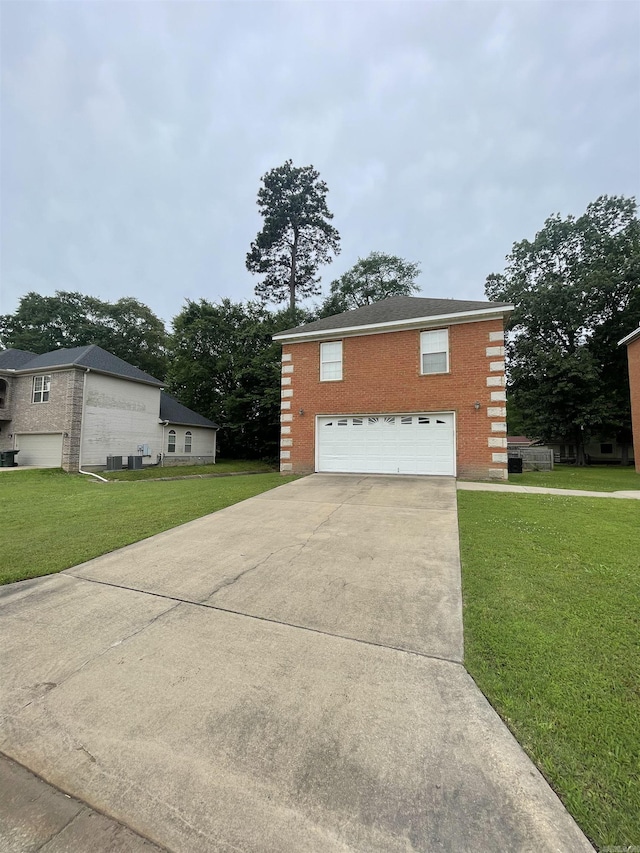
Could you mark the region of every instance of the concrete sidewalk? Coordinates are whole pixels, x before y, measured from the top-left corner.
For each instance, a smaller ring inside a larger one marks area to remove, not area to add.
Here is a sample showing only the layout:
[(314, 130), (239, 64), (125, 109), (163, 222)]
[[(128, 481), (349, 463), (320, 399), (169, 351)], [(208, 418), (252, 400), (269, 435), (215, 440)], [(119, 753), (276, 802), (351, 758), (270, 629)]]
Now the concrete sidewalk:
[(632, 499), (640, 500), (640, 490), (606, 492), (598, 491), (576, 490), (548, 488), (544, 487), (523, 486), (507, 483), (472, 482), (464, 481), (457, 481), (457, 490), (478, 491), (483, 491), (554, 495), (574, 497), (586, 497)]
[(175, 853), (294, 851), (385, 853), (434, 850), (592, 851), (586, 839), (464, 670), (455, 483), (452, 479), (313, 475), (55, 576), (13, 585), (0, 591), (2, 750), (43, 778), (142, 836)]

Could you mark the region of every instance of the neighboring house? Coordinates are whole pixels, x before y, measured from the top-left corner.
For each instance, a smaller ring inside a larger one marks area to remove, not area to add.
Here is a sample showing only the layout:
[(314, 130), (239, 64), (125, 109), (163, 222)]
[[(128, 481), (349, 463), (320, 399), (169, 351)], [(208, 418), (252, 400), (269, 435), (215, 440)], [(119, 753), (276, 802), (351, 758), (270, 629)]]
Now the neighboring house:
[[(605, 438), (604, 440), (592, 439), (584, 443), (584, 457), (587, 464), (627, 464), (628, 460), (633, 460), (633, 448), (621, 446), (614, 438)], [(546, 442), (544, 446), (553, 450), (555, 462), (574, 464), (578, 458), (576, 445), (566, 441), (557, 440)]]
[(69, 472), (83, 468), (105, 468), (107, 456), (142, 456), (145, 464), (195, 464), (215, 461), (217, 425), (187, 408), (162, 391), (162, 382), (95, 345), (56, 350), (42, 355), (14, 349), (0, 351), (0, 450), (18, 449), (17, 463), (45, 467), (62, 467)]
[(281, 430), (281, 471), (298, 473), (331, 472), (427, 474), (507, 479), (507, 454), (503, 322), (513, 306), (507, 303), (448, 300), (398, 296), (279, 333), (273, 337), (282, 344)]
[[(631, 407), (633, 438), (634, 449), (640, 448), (640, 327), (620, 341), (618, 345), (626, 345), (627, 349), (628, 365), (630, 385)], [(635, 453), (635, 470), (640, 474), (640, 453)]]
[(514, 450), (531, 447), (537, 443), (535, 439), (531, 439), (525, 436), (507, 436), (507, 446), (508, 450)]

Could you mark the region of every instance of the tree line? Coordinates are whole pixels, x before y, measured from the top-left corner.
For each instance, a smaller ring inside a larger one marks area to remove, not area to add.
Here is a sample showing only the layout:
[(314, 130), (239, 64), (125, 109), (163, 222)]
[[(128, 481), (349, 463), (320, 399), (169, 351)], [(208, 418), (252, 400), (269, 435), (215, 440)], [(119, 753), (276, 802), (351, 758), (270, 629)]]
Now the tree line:
[[(181, 402), (222, 425), (221, 444), (223, 455), (277, 459), (280, 403), (279, 348), (271, 339), (279, 331), (396, 295), (417, 294), (420, 264), (375, 250), (330, 284), (329, 294), (312, 307), (300, 307), (300, 301), (321, 295), (319, 269), (340, 252), (340, 238), (327, 203), (328, 187), (312, 166), (296, 168), (290, 160), (263, 176), (256, 201), (264, 223), (246, 255), (246, 268), (261, 279), (255, 287), (256, 299), (248, 302), (187, 300), (169, 332), (149, 307), (130, 297), (111, 303), (75, 292), (59, 291), (51, 298), (28, 292), (14, 313), (0, 316), (0, 345), (38, 352), (95, 343), (160, 379)], [(502, 273), (489, 275), (485, 287), (487, 298), (515, 304), (508, 328), (508, 431), (540, 439), (570, 441), (582, 448), (590, 437), (615, 438), (625, 447), (632, 441), (626, 355), (616, 342), (640, 324), (640, 227), (635, 199), (601, 196), (579, 218), (551, 216), (534, 239), (514, 243)]]

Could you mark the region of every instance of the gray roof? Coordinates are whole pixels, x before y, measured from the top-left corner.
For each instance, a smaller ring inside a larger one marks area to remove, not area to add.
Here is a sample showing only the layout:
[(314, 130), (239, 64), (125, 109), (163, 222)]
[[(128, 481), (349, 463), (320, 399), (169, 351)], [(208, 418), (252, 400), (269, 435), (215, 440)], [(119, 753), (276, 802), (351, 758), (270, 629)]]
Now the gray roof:
[(278, 333), (275, 337), (305, 333), (319, 332), (407, 320), (428, 318), (468, 312), (512, 307), (510, 303), (485, 301), (469, 301), (402, 296), (396, 296), (345, 312)]
[(217, 424), (203, 416), (191, 410), (180, 403), (166, 392), (162, 391), (160, 402), (160, 419), (175, 424), (192, 426), (210, 428), (218, 428)]
[[(117, 376), (131, 380), (159, 386), (164, 385), (161, 381), (96, 345), (89, 345), (80, 347), (68, 348), (62, 348), (39, 355), (28, 353), (31, 358), (23, 360), (9, 368), (27, 372), (74, 366), (82, 368), (89, 368), (96, 371)], [(8, 353), (23, 353), (18, 350), (7, 350), (0, 354), (0, 368), (7, 367), (1, 357)]]
[(0, 352), (0, 369), (11, 370), (18, 369), (37, 355), (31, 352), (17, 349), (7, 349)]

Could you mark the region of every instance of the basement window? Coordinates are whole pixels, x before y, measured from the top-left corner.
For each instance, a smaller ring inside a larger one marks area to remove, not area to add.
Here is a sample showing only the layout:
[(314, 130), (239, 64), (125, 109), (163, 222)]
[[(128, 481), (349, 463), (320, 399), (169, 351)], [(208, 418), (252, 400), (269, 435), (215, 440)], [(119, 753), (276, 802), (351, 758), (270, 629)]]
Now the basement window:
[(32, 403), (43, 403), (49, 401), (51, 376), (49, 375), (43, 375), (39, 376), (34, 376), (33, 381), (33, 390)]

